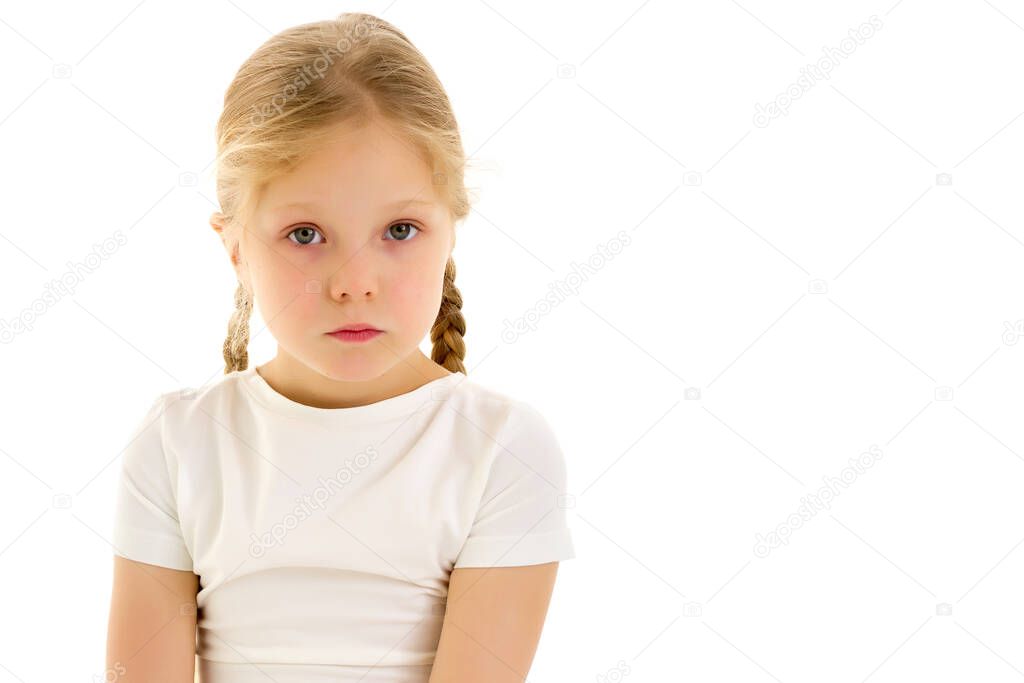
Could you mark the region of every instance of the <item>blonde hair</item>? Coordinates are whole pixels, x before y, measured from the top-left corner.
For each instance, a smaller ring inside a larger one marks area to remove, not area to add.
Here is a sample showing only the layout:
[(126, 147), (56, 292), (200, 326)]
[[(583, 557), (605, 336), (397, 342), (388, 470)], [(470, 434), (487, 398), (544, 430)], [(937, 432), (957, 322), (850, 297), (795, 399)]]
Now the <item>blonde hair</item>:
[[(360, 125), (378, 117), (387, 122), (433, 170), (433, 188), (449, 208), (453, 224), (469, 214), (470, 202), (463, 175), (467, 162), (453, 111), (445, 90), (429, 63), (400, 30), (374, 15), (349, 12), (334, 19), (304, 24), (283, 30), (266, 41), (242, 64), (225, 93), (223, 111), (217, 123), (217, 194), (224, 223), (222, 236), (235, 245), (240, 241), (264, 184), (294, 167), (320, 144), (321, 136), (340, 121)], [(461, 311), (462, 296), (455, 284), (455, 265), (450, 256), (444, 272), (442, 302), (430, 332), (433, 360), (451, 372), (464, 372), (466, 322)], [(235, 306), (223, 347), (225, 374), (248, 367), (249, 320), (252, 308), (251, 295), (240, 281), (235, 293)]]

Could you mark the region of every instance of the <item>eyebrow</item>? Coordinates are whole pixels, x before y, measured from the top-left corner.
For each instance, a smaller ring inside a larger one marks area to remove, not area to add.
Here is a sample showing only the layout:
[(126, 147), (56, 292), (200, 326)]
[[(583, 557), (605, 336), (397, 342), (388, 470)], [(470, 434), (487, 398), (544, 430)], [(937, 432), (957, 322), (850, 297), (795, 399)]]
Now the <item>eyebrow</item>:
[[(436, 203), (431, 201), (412, 198), (413, 199), (398, 200), (385, 205), (390, 209), (397, 209), (404, 208), (408, 206), (420, 206), (430, 208), (435, 207)], [(311, 202), (307, 203), (301, 202), (293, 202), (276, 207), (273, 211), (280, 211), (293, 208), (308, 209), (316, 208), (316, 202)]]

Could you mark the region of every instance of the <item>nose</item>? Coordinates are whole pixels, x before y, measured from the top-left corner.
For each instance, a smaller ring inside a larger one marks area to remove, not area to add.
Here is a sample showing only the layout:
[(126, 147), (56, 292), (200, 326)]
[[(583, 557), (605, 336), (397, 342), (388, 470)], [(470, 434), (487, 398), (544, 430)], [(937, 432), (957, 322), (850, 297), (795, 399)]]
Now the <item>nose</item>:
[(354, 244), (342, 245), (336, 259), (332, 260), (329, 273), (326, 278), (326, 286), (331, 297), (338, 300), (371, 298), (377, 294), (379, 268), (372, 244), (365, 242)]

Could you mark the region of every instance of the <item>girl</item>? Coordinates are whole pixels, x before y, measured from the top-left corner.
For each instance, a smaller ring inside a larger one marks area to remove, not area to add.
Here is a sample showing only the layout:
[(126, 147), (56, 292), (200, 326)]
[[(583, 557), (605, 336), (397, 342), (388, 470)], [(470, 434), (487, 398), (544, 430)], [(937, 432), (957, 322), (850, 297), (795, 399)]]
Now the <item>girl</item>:
[[(462, 298), (454, 283), (455, 224), (469, 214), (462, 144), (448, 98), (429, 63), (399, 30), (375, 16), (348, 12), (335, 20), (299, 25), (272, 37), (243, 64), (227, 90), (218, 128), (217, 191), (220, 208), (211, 218), (237, 276), (236, 307), (224, 346), (225, 375), (205, 388), (164, 393), (155, 400), (123, 455), (114, 528), (115, 564), (106, 663), (120, 681), (217, 683), (331, 681), (462, 683), (523, 681), (531, 665), (560, 561), (575, 557), (565, 514), (566, 462), (547, 420), (531, 406), (466, 379)], [(248, 319), (255, 303), (278, 345), (277, 356), (259, 367), (247, 365)], [(429, 359), (418, 348), (428, 329), (434, 347)]]

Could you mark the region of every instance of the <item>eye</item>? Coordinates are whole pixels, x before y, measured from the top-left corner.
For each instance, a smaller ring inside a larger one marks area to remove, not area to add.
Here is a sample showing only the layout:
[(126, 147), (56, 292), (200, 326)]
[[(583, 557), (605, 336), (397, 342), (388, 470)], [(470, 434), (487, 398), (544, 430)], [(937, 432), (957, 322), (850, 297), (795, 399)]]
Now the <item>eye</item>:
[(418, 234), (420, 229), (416, 226), (407, 222), (402, 222), (391, 225), (384, 234), (398, 235), (391, 241), (409, 241), (410, 237), (410, 229), (417, 232), (412, 234)]
[[(291, 240), (301, 245), (306, 245), (313, 244), (312, 240), (315, 235), (320, 234), (319, 231), (314, 228), (308, 226), (304, 226), (295, 229), (288, 234), (289, 239), (296, 234), (300, 235), (299, 240)], [(321, 243), (323, 240), (321, 234)]]

